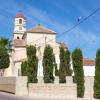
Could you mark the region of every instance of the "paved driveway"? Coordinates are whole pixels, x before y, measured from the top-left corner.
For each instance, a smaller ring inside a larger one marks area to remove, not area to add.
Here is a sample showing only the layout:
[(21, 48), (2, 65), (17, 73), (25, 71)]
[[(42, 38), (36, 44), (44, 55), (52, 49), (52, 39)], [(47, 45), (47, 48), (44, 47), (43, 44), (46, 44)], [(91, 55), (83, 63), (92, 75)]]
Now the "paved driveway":
[(29, 99), (25, 97), (20, 97), (16, 96), (13, 94), (2, 92), (0, 92), (0, 100), (32, 100), (34, 99)]

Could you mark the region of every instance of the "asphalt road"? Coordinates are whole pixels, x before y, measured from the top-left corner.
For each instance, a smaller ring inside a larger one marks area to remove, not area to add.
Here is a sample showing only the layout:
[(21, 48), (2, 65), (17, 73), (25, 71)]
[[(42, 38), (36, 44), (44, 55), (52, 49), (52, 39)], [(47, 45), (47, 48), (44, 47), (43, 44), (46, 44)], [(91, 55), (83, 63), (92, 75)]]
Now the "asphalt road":
[(16, 96), (13, 94), (2, 92), (0, 92), (0, 100), (34, 100), (32, 99), (28, 99), (30, 98)]
[[(90, 99), (31, 99), (27, 97), (22, 97), (16, 96), (13, 94), (2, 92), (0, 92), (0, 100), (92, 100)], [(91, 99), (94, 100), (96, 99)], [(99, 100), (100, 100), (100, 99), (99, 98)]]

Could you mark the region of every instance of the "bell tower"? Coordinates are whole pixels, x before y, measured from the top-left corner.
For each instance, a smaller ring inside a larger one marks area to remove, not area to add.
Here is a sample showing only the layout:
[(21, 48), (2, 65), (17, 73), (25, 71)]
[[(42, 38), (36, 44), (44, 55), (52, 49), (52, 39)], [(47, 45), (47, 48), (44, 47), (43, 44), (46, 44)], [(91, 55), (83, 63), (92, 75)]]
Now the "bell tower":
[(20, 12), (15, 16), (14, 23), (14, 39), (22, 39), (22, 37), (24, 33), (26, 30), (26, 19), (22, 12)]

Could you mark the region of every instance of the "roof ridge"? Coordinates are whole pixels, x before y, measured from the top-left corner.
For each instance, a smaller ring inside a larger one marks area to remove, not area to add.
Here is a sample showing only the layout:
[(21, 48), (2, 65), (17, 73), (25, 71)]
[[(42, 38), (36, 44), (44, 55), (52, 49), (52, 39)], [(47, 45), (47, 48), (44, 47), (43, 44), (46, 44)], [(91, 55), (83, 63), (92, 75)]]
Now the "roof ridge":
[(40, 24), (39, 24), (34, 27), (29, 29), (28, 32), (32, 32), (41, 33), (39, 32), (48, 33), (56, 33), (56, 32)]

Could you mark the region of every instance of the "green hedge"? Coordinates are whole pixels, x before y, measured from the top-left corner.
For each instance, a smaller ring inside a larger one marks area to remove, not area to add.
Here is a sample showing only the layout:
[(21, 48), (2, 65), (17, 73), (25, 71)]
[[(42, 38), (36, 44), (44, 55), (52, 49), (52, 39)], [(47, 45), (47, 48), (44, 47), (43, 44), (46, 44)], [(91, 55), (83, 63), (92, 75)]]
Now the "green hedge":
[(32, 45), (28, 46), (27, 47), (27, 58), (28, 58), (27, 62), (28, 68), (27, 66), (28, 76), (28, 82), (31, 83), (37, 83), (38, 82), (37, 78), (38, 64), (38, 59), (36, 55), (36, 47)]
[(96, 60), (95, 71), (94, 84), (94, 98), (100, 99), (100, 49), (99, 49), (96, 54)]
[(44, 50), (43, 60), (42, 65), (43, 63), (43, 72), (44, 78), (43, 76), (44, 82), (45, 83), (53, 83), (54, 81), (53, 71), (54, 67), (54, 59), (53, 48), (49, 45), (47, 45)]
[(77, 84), (77, 97), (82, 97), (80, 98), (84, 97), (84, 88), (85, 90), (84, 85), (84, 77), (83, 64), (83, 57), (82, 52), (80, 48), (76, 48), (73, 52), (72, 55), (72, 59), (74, 74), (74, 78)]

